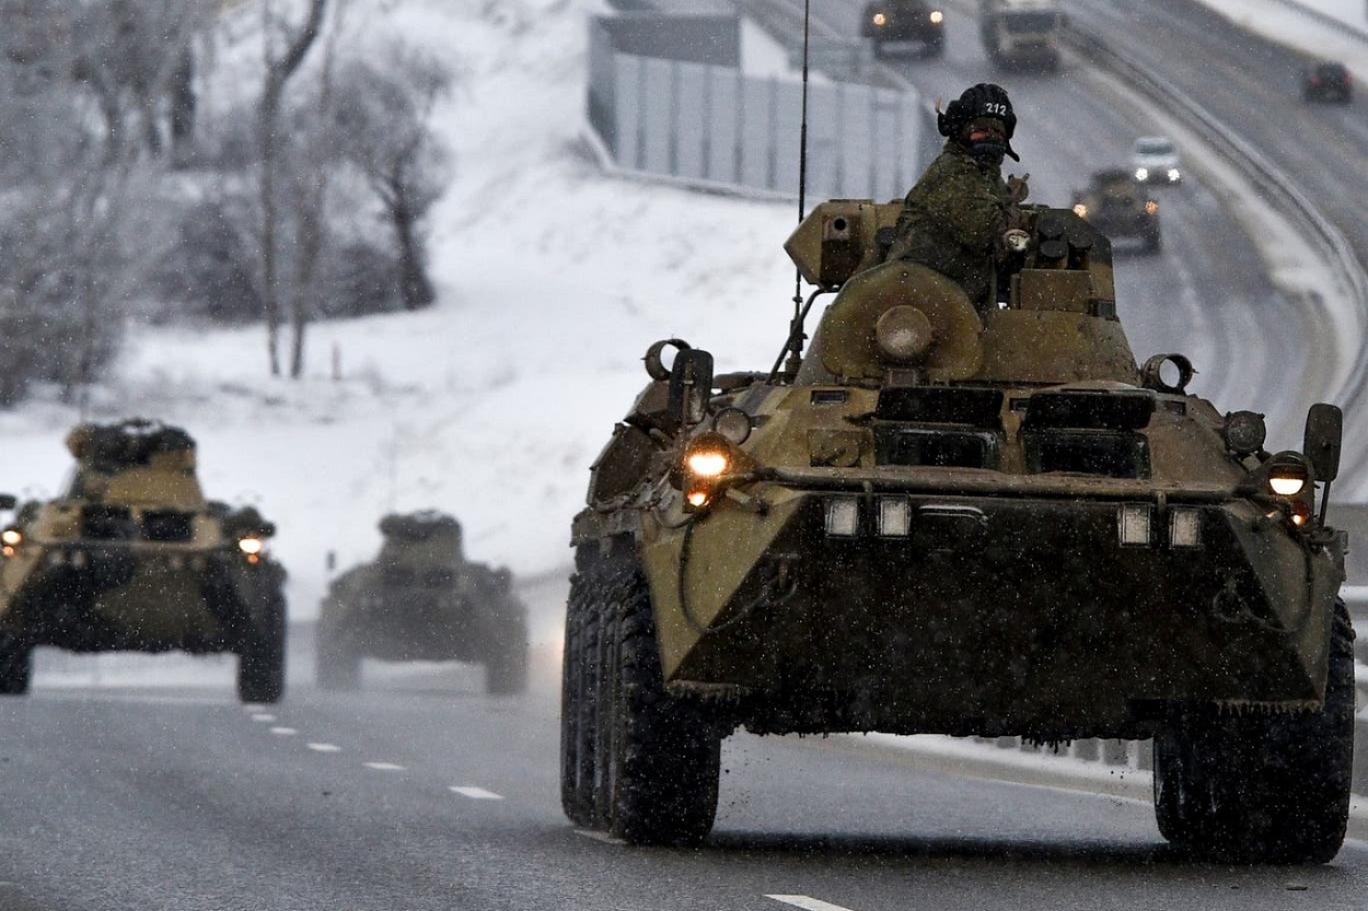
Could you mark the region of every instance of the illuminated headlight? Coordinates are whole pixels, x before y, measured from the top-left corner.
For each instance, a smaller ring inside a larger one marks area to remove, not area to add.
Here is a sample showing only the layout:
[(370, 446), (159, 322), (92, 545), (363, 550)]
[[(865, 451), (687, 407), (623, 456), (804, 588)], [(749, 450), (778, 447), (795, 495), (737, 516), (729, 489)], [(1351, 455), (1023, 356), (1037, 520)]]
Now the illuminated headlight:
[(1176, 168), (1172, 168), (1167, 171), (1167, 177), (1170, 182), (1178, 182), (1181, 176), (1180, 171)]
[(1153, 200), (1148, 200), (1144, 205), (1144, 210), (1146, 214), (1152, 216), (1156, 215), (1159, 210), (1159, 206), (1157, 202)]
[(265, 545), (262, 539), (254, 537), (246, 537), (238, 540), (238, 546), (241, 552), (248, 556), (259, 556), (264, 550)]
[(825, 506), (825, 528), (827, 535), (835, 537), (853, 537), (858, 533), (859, 517), (859, 510), (858, 499), (847, 497), (836, 497), (827, 500)]
[(730, 460), (727, 454), (719, 450), (707, 449), (702, 449), (690, 453), (686, 456), (685, 463), (687, 469), (695, 477), (705, 479), (716, 479), (726, 472), (730, 464)]
[(938, 25), (942, 23), (944, 18), (943, 12), (939, 10), (933, 10), (929, 17), (932, 24)]
[(1173, 508), (1170, 513), (1170, 544), (1176, 548), (1190, 548), (1200, 546), (1201, 515), (1198, 510), (1186, 508)]
[(705, 488), (697, 488), (689, 490), (686, 494), (686, 502), (688, 506), (695, 510), (701, 509), (708, 505), (712, 497), (712, 492)]
[(887, 497), (879, 500), (879, 534), (884, 537), (906, 537), (910, 530), (910, 503), (904, 498)]
[(883, 27), (887, 25), (887, 15), (882, 12), (876, 12), (872, 18), (873, 24), (877, 27)]
[(1118, 520), (1120, 544), (1128, 546), (1148, 546), (1151, 541), (1152, 508), (1145, 504), (1126, 504), (1121, 507)]
[(1136, 169), (1134, 175), (1136, 180), (1141, 181), (1146, 181), (1149, 177), (1149, 172), (1147, 168), (1141, 167)]
[(1300, 475), (1291, 472), (1271, 475), (1269, 479), (1269, 486), (1276, 495), (1288, 497), (1295, 496), (1305, 488), (1306, 480), (1304, 474)]
[(1073, 212), (1078, 216), (1082, 218), (1086, 218), (1088, 213), (1088, 208), (1086, 204), (1078, 203), (1073, 206)]
[(22, 532), (14, 528), (9, 528), (0, 533), (0, 543), (8, 547), (16, 547), (23, 542), (23, 536)]

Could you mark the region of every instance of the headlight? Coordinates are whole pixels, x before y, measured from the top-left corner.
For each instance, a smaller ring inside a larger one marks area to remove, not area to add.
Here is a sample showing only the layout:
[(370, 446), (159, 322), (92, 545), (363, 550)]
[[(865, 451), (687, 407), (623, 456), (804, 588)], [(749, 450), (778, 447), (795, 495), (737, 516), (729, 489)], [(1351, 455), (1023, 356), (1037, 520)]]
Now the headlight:
[(1227, 448), (1237, 455), (1242, 456), (1250, 455), (1261, 450), (1266, 439), (1267, 433), (1264, 415), (1249, 411), (1239, 411), (1227, 415), (1222, 431), (1222, 435)]
[(1135, 174), (1135, 179), (1139, 181), (1143, 181), (1147, 180), (1149, 176), (1149, 172), (1147, 168), (1141, 167), (1136, 169)]
[(686, 495), (686, 501), (689, 507), (696, 509), (701, 509), (708, 505), (712, 497), (712, 492), (705, 488), (690, 489)]
[(243, 537), (238, 542), (238, 546), (241, 552), (248, 556), (258, 556), (264, 551), (265, 545), (262, 539), (255, 537)]
[(1087, 205), (1082, 203), (1077, 203), (1072, 208), (1074, 213), (1081, 218), (1086, 218), (1088, 211)]
[(1169, 182), (1177, 182), (1181, 176), (1179, 171), (1176, 167), (1168, 170), (1167, 175)]
[(881, 12), (876, 12), (871, 20), (876, 27), (884, 27), (887, 23), (887, 17), (885, 13)]
[(930, 14), (930, 21), (934, 24), (938, 25), (942, 23), (944, 18), (943, 12), (939, 10), (933, 10)]
[(730, 458), (727, 453), (712, 449), (701, 449), (688, 454), (685, 459), (685, 465), (690, 474), (699, 479), (712, 480), (725, 474), (730, 465)]
[(23, 539), (23, 535), (21, 531), (15, 528), (7, 528), (0, 535), (0, 543), (8, 547), (16, 547), (22, 543)]
[(752, 428), (751, 418), (746, 412), (734, 407), (728, 407), (719, 412), (714, 419), (712, 429), (736, 446), (743, 443), (749, 438)]
[(1159, 210), (1159, 206), (1157, 202), (1149, 199), (1144, 205), (1144, 210), (1146, 214), (1152, 216), (1156, 215)]
[(1267, 466), (1267, 484), (1274, 494), (1283, 497), (1295, 497), (1303, 493), (1309, 481), (1309, 472), (1305, 460), (1297, 453), (1281, 453), (1271, 459)]

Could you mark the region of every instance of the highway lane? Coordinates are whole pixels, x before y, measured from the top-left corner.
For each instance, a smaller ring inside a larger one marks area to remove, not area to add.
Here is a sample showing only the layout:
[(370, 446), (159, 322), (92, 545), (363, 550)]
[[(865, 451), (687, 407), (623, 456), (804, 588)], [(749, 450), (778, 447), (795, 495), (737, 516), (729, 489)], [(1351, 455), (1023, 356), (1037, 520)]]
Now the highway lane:
[[(1250, 34), (1193, 0), (1155, 0), (1140, 4), (1120, 4), (1096, 0), (1078, 0), (1073, 14), (1080, 25), (1104, 34), (1108, 41), (1123, 43), (1130, 53), (1163, 68), (1164, 75), (1289, 174), (1320, 212), (1344, 234), (1362, 263), (1368, 263), (1368, 226), (1363, 200), (1368, 199), (1368, 101), (1360, 90), (1351, 105), (1309, 104), (1301, 100), (1299, 74), (1307, 59), (1298, 52)], [(1360, 450), (1368, 424), (1349, 415), (1351, 451)], [(1368, 480), (1360, 476), (1353, 481), (1360, 497)], [(1361, 404), (1351, 398), (1340, 403), (1349, 406)], [(1284, 331), (1276, 336), (1294, 344)], [(1350, 396), (1361, 396), (1361, 390), (1351, 390)], [(1281, 371), (1281, 362), (1271, 361)]]
[[(1159, 256), (1141, 255), (1129, 240), (1115, 242), (1119, 311), (1138, 358), (1161, 352), (1185, 352), (1200, 369), (1191, 391), (1214, 400), (1224, 410), (1251, 408), (1267, 413), (1276, 443), (1298, 444), (1306, 406), (1327, 385), (1329, 371), (1321, 352), (1331, 349), (1332, 327), (1316, 312), (1291, 299), (1270, 281), (1263, 257), (1222, 196), (1223, 188), (1190, 169), (1183, 186), (1154, 188), (1151, 195), (1160, 203), (1165, 247)], [(1086, 63), (1070, 57), (1059, 74), (999, 70), (985, 57), (968, 4), (956, 3), (947, 8), (945, 56), (926, 60), (913, 53), (885, 61), (927, 98), (950, 100), (974, 82), (998, 81), (1009, 89), (1020, 122), (1014, 145), (1023, 158), (1019, 164), (1007, 161), (1004, 171), (1030, 172), (1033, 202), (1066, 206), (1095, 170), (1126, 165), (1134, 138), (1159, 132), (1153, 117)], [(857, 35), (864, 4), (859, 0), (836, 0), (813, 9), (836, 34)]]
[(38, 685), (31, 698), (0, 702), (0, 770), (5, 792), (0, 829), (0, 907), (36, 911), (385, 909), (521, 909), (777, 911), (785, 906), (768, 895), (804, 896), (852, 911), (1054, 908), (1358, 908), (1368, 886), (1368, 846), (1353, 845), (1329, 868), (1234, 870), (1187, 862), (1161, 844), (1148, 805), (1129, 800), (972, 779), (937, 770), (914, 756), (856, 742), (732, 737), (725, 747), (721, 806), (716, 834), (699, 850), (634, 849), (577, 833), (559, 813), (556, 773), (557, 720), (553, 661), (541, 661), (534, 691), (522, 698), (486, 698), (474, 668), (437, 669), (387, 676), (356, 695), (320, 694), (298, 681), (283, 704), (263, 709), (236, 705), (225, 669), (212, 665), (201, 683), (149, 688)]

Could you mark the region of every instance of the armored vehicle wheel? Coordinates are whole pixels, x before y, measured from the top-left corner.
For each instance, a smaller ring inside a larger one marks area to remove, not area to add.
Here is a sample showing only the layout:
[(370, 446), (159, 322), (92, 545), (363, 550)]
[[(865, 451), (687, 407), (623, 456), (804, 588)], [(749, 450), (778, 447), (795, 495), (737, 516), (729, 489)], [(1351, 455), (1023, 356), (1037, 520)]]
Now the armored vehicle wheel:
[(265, 602), (244, 644), (239, 656), (237, 678), (237, 689), (241, 701), (252, 703), (275, 703), (282, 697), (285, 683), (285, 622), (286, 606), (283, 594), (278, 591), (271, 591), (263, 596)]
[(519, 694), (525, 691), (527, 684), (527, 649), (525, 633), (520, 628), (509, 642), (497, 643), (494, 656), (485, 663), (486, 687), (487, 693), (495, 695)]
[(1160, 831), (1168, 840), (1200, 856), (1236, 863), (1322, 863), (1330, 861), (1340, 849), (1346, 831), (1352, 774), (1355, 690), (1352, 628), (1344, 603), (1336, 602), (1325, 708), (1315, 713), (1245, 717), (1200, 713), (1182, 718), (1155, 740), (1155, 808)]
[(0, 695), (26, 695), (30, 686), (32, 666), (32, 646), (9, 634), (0, 634)]
[(560, 749), (562, 806), (568, 818), (578, 826), (594, 826), (594, 781), (593, 725), (596, 664), (589, 659), (597, 651), (597, 626), (593, 611), (595, 590), (587, 574), (577, 574), (572, 580), (567, 608), (562, 682), (561, 733)]
[(319, 689), (353, 691), (360, 686), (362, 655), (341, 631), (334, 629), (331, 624), (320, 620), (317, 628), (316, 649), (316, 682)]
[(1153, 254), (1161, 251), (1162, 247), (1162, 234), (1157, 230), (1145, 235), (1145, 244), (1144, 248), (1145, 252)]
[(599, 590), (595, 606), (601, 626), (599, 654), (602, 664), (595, 728), (597, 737), (595, 789), (596, 818), (611, 834), (633, 844), (691, 844), (705, 839), (713, 824), (718, 798), (721, 736), (717, 726), (701, 705), (673, 697), (665, 691), (648, 584), (634, 561), (629, 564), (618, 564)]

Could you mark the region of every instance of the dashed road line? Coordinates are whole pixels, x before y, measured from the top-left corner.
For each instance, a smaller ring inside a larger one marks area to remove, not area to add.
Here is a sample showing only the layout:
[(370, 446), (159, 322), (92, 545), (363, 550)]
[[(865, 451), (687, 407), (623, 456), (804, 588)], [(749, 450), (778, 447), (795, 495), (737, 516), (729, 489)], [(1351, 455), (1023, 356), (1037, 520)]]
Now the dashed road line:
[(290, 727), (277, 726), (270, 728), (270, 733), (279, 736), (292, 736), (298, 733), (298, 730)]
[(765, 895), (766, 898), (807, 911), (850, 911), (850, 909), (806, 896), (800, 895), (774, 895)]
[(250, 716), (252, 721), (262, 723), (273, 723), (277, 721), (277, 716), (267, 713), (255, 713)]
[(312, 742), (307, 744), (308, 749), (322, 753), (336, 753), (341, 751), (340, 747), (330, 743), (316, 742)]
[(363, 765), (368, 768), (379, 771), (403, 771), (407, 768), (397, 764), (386, 762), (364, 762)]
[(605, 832), (582, 829), (573, 829), (575, 834), (589, 839), (612, 845), (626, 845), (625, 841), (613, 837)]
[(504, 798), (500, 795), (476, 786), (450, 786), (448, 790), (471, 799), (480, 800), (503, 800)]

